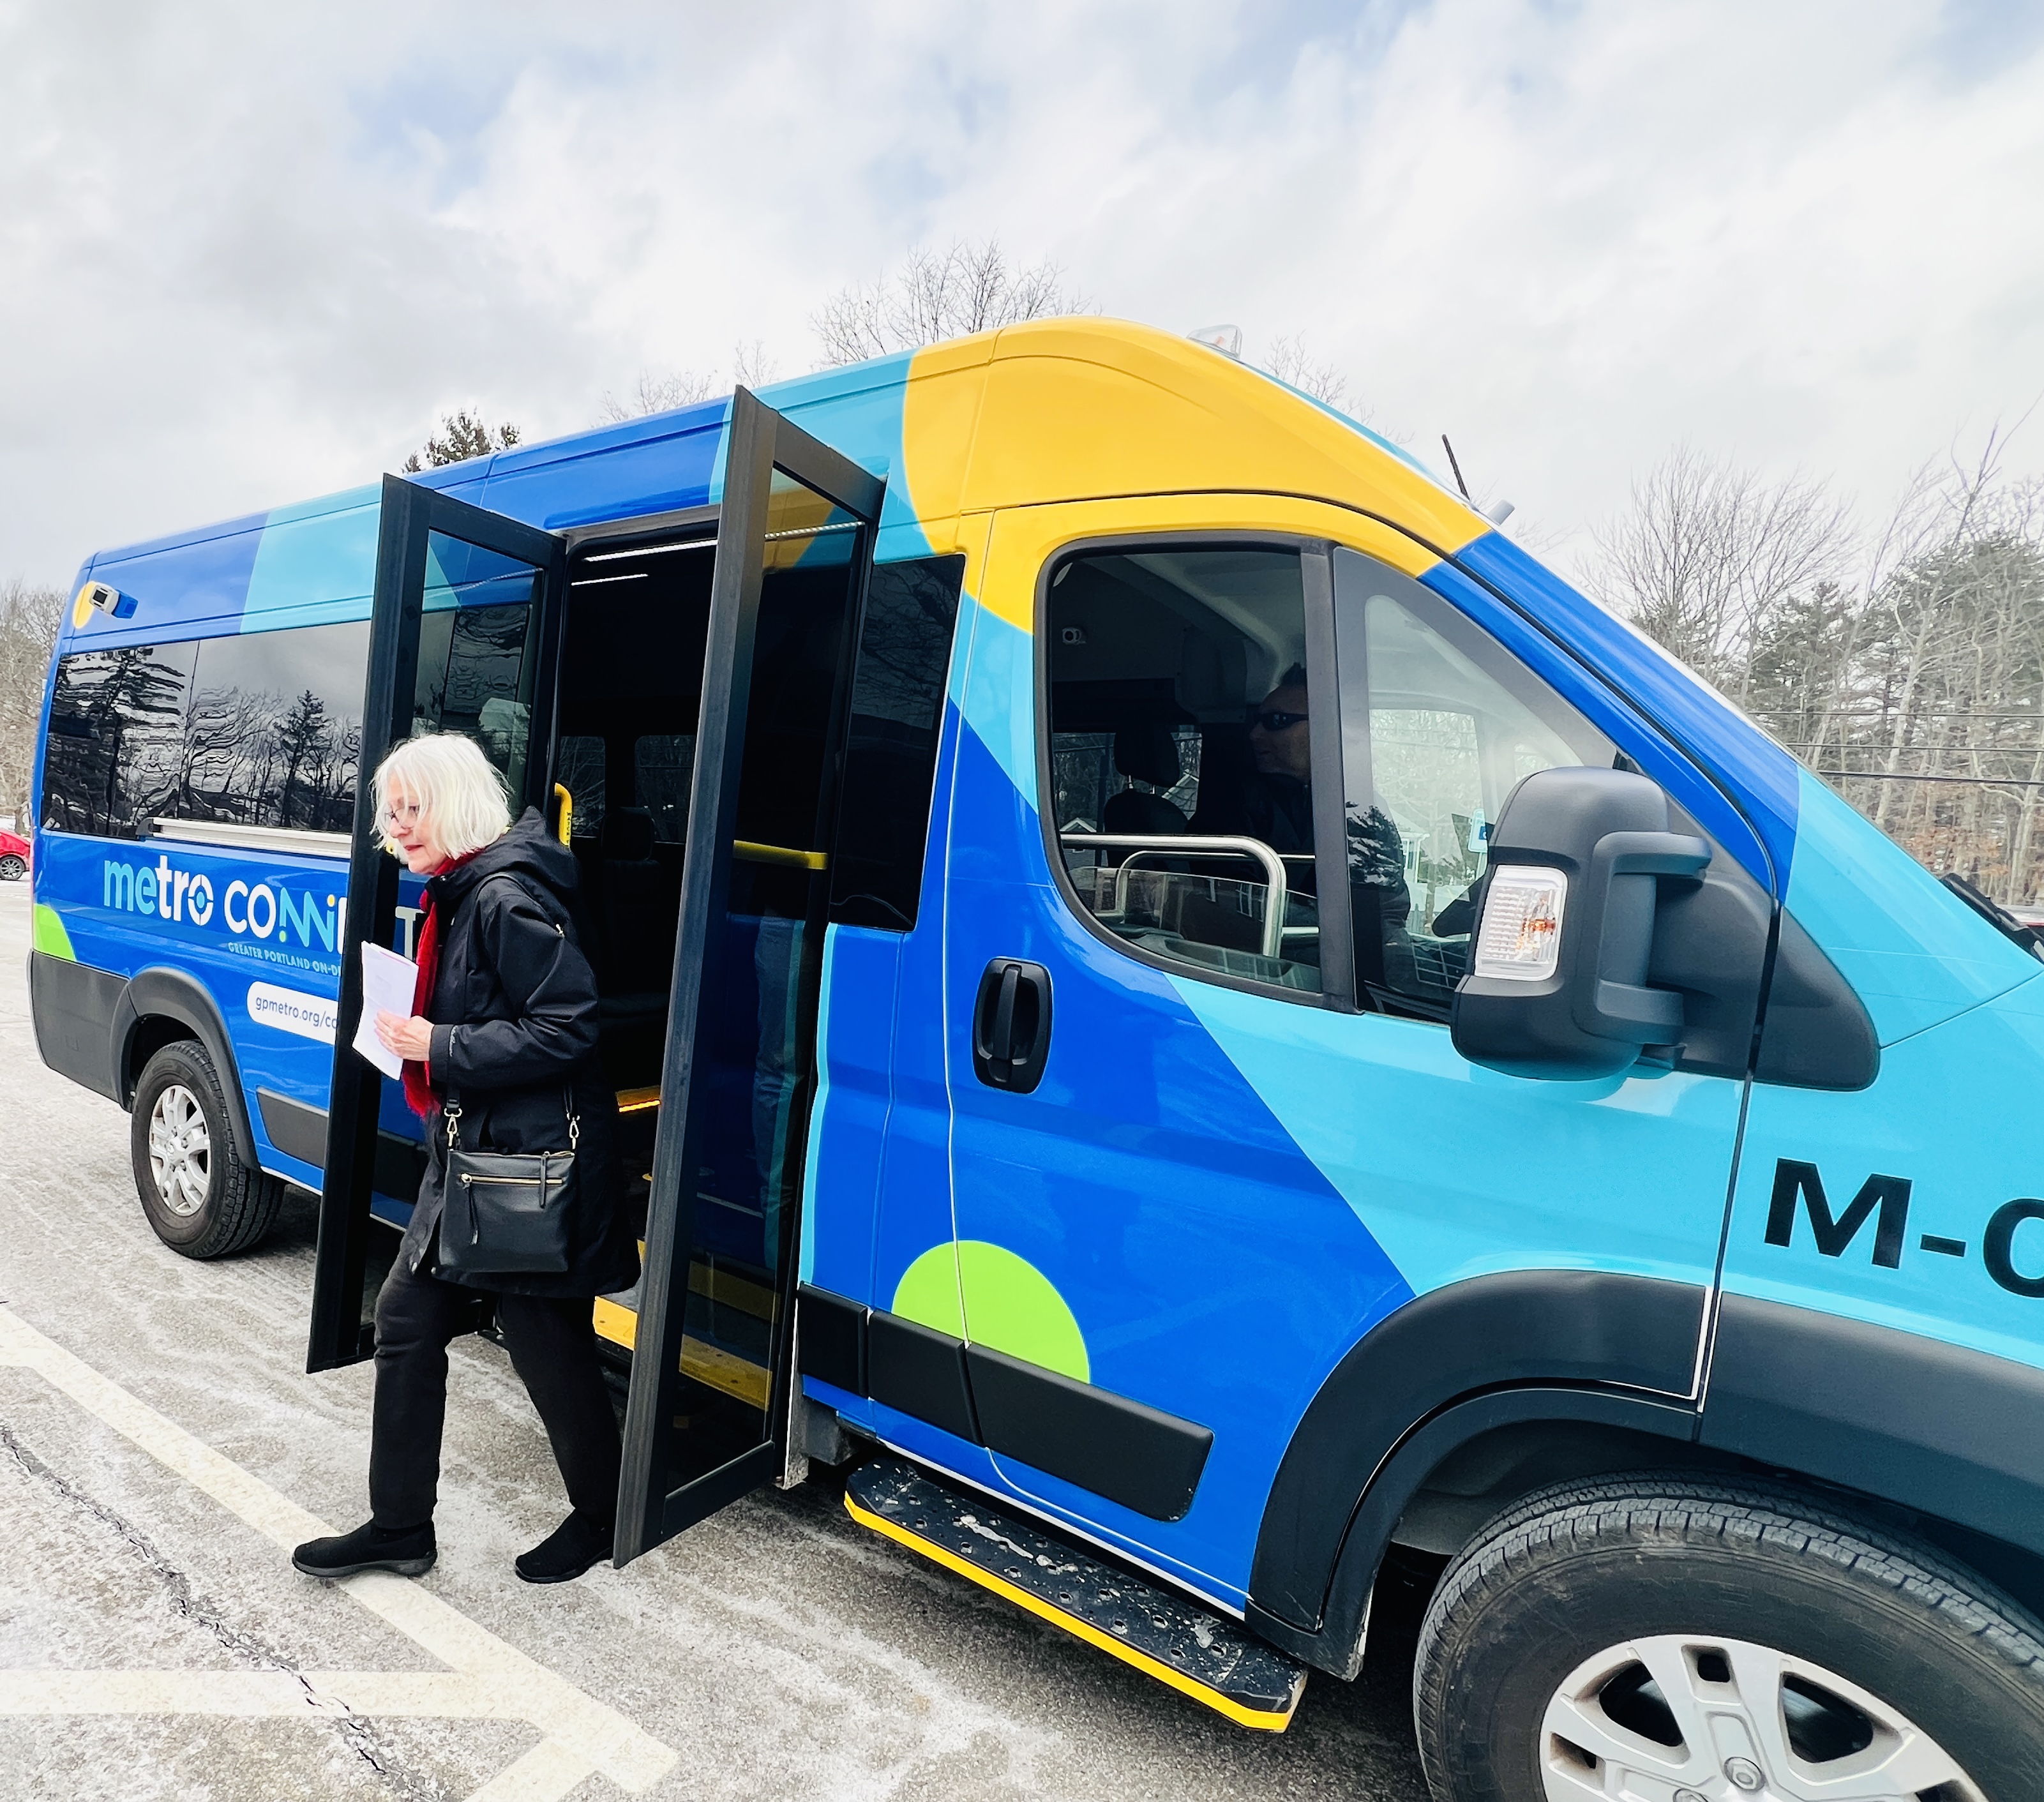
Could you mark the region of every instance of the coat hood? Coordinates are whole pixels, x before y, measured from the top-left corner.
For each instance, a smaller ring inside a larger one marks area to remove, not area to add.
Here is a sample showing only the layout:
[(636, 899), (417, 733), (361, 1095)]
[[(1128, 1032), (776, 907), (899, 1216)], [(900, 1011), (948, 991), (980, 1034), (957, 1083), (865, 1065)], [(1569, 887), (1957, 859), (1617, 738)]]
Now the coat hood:
[(432, 879), (431, 886), (437, 898), (450, 907), (457, 905), (482, 882), (492, 875), (511, 874), (532, 886), (544, 888), (567, 909), (573, 911), (579, 876), (574, 854), (548, 830), (539, 810), (529, 807), (505, 832), (464, 863)]

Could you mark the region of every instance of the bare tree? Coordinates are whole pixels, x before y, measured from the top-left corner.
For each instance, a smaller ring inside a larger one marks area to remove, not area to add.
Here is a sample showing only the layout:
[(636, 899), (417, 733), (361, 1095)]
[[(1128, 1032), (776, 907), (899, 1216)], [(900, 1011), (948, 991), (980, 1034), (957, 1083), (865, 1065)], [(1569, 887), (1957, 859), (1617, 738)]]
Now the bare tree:
[(733, 383), (756, 390), (777, 379), (778, 362), (768, 352), (763, 340), (756, 339), (740, 342), (734, 346), (732, 369)]
[(601, 423), (614, 424), (700, 403), (719, 392), (716, 375), (690, 370), (658, 375), (648, 371), (641, 371), (632, 395), (623, 403), (606, 390), (601, 402)]
[(1268, 372), (1279, 380), (1337, 410), (1350, 411), (1348, 381), (1335, 364), (1316, 359), (1308, 351), (1303, 334), (1279, 336), (1272, 344), (1267, 363)]
[(1598, 595), (1746, 706), (1804, 762), (1934, 871), (1957, 871), (2011, 904), (2027, 903), (2044, 888), (2044, 482), (2006, 480), (1999, 467), (2007, 436), (1996, 431), (1976, 456), (1920, 470), (1879, 531), (1862, 540), (1824, 485), (1799, 478), (1770, 486), (1749, 473), (1678, 451), (1635, 488), (1633, 512), (1601, 532), (1590, 582)]
[(1597, 532), (1590, 583), (1600, 600), (1635, 623), (1743, 705), (1751, 698), (1757, 659), (1783, 609), (1848, 569), (1853, 547), (1848, 509), (1823, 484), (1796, 476), (1776, 483), (1681, 448), (1633, 488), (1631, 511)]
[(517, 426), (507, 421), (492, 429), (482, 422), (480, 409), (463, 409), (442, 417), (440, 433), (429, 436), (421, 450), (409, 455), (402, 467), (402, 473), (416, 474), (428, 467), (440, 467), (512, 447), (521, 442), (521, 434)]
[(25, 831), (28, 826), (33, 777), (43, 694), (56, 637), (63, 617), (64, 597), (57, 590), (10, 578), (0, 585), (0, 814), (12, 815)]
[(942, 253), (921, 248), (911, 252), (899, 268), (884, 273), (871, 283), (841, 288), (812, 317), (811, 324), (823, 346), (828, 366), (862, 361), (1023, 321), (1085, 310), (1087, 303), (1066, 286), (1062, 268), (1049, 260), (1025, 267), (1012, 263), (996, 238), (978, 244), (955, 240)]

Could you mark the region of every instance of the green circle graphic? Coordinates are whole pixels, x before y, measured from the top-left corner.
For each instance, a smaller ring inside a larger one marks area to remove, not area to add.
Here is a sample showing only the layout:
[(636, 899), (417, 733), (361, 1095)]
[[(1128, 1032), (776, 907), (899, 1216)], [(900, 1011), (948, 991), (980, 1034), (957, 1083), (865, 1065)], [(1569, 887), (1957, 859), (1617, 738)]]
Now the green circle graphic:
[[(970, 1341), (1082, 1381), (1089, 1381), (1090, 1358), (1075, 1316), (1056, 1288), (1042, 1272), (1012, 1251), (989, 1242), (969, 1240), (934, 1247), (912, 1262), (898, 1283), (890, 1311), (926, 1326)], [(959, 1304), (961, 1289), (965, 1301), (962, 1324)]]

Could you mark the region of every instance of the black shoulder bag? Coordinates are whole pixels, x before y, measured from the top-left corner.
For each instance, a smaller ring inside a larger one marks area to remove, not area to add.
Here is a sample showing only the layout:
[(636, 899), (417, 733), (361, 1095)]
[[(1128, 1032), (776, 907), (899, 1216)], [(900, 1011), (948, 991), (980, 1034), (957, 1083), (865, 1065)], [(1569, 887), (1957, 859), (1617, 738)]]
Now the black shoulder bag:
[(579, 1122), (569, 1087), (563, 1085), (567, 1148), (535, 1152), (501, 1152), (463, 1150), (459, 1143), (460, 1103), (451, 1095), (443, 1106), (448, 1140), (439, 1262), (448, 1277), (559, 1273), (567, 1270), (568, 1214), (574, 1197)]

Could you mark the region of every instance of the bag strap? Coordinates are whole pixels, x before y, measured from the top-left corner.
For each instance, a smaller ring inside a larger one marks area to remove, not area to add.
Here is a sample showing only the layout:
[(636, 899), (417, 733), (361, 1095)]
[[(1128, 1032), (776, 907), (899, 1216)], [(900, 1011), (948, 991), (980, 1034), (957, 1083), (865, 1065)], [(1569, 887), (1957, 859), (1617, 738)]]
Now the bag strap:
[[(565, 940), (574, 925), (573, 914), (568, 912), (565, 920), (557, 916), (564, 911), (559, 902), (541, 894), (511, 871), (497, 871), (485, 878), (478, 891), (491, 882), (506, 882), (520, 890)], [(443, 1105), (443, 1115), (448, 1124), (450, 1151), (459, 1147), (459, 1120), (463, 1116), (459, 1094), (449, 1084)], [(569, 1135), (570, 1150), (574, 1152), (579, 1141), (579, 1114), (573, 1103), (571, 1078), (564, 1078), (563, 1093), (563, 1111)], [(574, 941), (580, 949), (578, 937)]]

